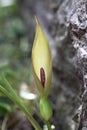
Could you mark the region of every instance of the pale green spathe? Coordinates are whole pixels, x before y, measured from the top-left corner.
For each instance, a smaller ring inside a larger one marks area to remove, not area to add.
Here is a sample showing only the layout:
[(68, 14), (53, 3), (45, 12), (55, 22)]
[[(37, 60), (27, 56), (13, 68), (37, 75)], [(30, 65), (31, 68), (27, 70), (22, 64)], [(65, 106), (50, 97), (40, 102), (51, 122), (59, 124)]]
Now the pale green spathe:
[[(42, 28), (37, 18), (36, 19), (36, 33), (33, 46), (32, 51), (32, 63), (34, 75), (35, 81), (38, 89), (41, 95), (43, 94), (44, 96), (44, 92), (47, 96), (48, 95), (50, 88), (51, 81), (52, 75), (52, 58), (50, 49), (47, 38), (46, 39), (45, 33), (44, 33)], [(40, 68), (43, 68), (45, 73), (45, 86), (43, 87), (40, 81)]]

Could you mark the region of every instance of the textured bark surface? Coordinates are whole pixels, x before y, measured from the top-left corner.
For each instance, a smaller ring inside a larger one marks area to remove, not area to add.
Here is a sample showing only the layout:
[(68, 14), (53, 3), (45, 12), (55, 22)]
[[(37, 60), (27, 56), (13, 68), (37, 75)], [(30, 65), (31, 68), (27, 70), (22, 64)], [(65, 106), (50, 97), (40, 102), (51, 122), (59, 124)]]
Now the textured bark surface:
[(71, 31), (73, 41), (73, 45), (76, 50), (75, 63), (77, 64), (75, 64), (78, 71), (78, 75), (81, 81), (82, 81), (81, 96), (81, 104), (79, 113), (79, 117), (77, 129), (80, 130), (86, 130), (87, 128), (87, 0), (73, 0), (73, 4), (71, 13), (70, 17), (70, 21)]

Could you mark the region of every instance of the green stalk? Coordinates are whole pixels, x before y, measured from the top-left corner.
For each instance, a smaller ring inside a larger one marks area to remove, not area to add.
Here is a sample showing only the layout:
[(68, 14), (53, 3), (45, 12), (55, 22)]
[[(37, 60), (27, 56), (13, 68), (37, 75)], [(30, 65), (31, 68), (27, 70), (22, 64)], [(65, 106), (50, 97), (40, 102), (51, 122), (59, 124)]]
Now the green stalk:
[(42, 129), (35, 119), (33, 117), (28, 110), (26, 106), (21, 99), (16, 93), (6, 79), (1, 75), (0, 76), (0, 83), (3, 85), (0, 85), (0, 91), (5, 95), (11, 100), (18, 105), (18, 106), (25, 114), (28, 119), (35, 129), (36, 130), (42, 130)]
[(46, 121), (46, 123), (48, 130), (51, 130), (51, 126), (50, 121)]

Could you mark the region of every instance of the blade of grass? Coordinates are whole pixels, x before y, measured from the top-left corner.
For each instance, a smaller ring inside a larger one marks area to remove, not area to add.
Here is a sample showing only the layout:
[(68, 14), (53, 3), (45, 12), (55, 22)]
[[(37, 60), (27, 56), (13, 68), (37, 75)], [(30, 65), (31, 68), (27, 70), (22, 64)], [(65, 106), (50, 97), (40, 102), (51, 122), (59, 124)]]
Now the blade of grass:
[(0, 85), (1, 83), (0, 87), (0, 91), (5, 95), (11, 100), (18, 105), (19, 108), (24, 112), (28, 119), (36, 130), (42, 130), (38, 123), (37, 122), (33, 117), (28, 110), (26, 106), (21, 99), (16, 93), (9, 83), (2, 74), (1, 76), (0, 74)]

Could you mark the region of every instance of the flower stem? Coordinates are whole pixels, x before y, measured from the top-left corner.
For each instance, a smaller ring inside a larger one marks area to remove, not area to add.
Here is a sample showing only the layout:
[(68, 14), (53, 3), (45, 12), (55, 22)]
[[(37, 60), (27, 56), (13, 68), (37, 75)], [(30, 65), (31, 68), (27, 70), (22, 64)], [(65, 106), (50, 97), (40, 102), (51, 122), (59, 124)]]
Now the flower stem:
[(51, 130), (51, 126), (50, 121), (46, 121), (46, 122), (48, 129), (49, 130)]

